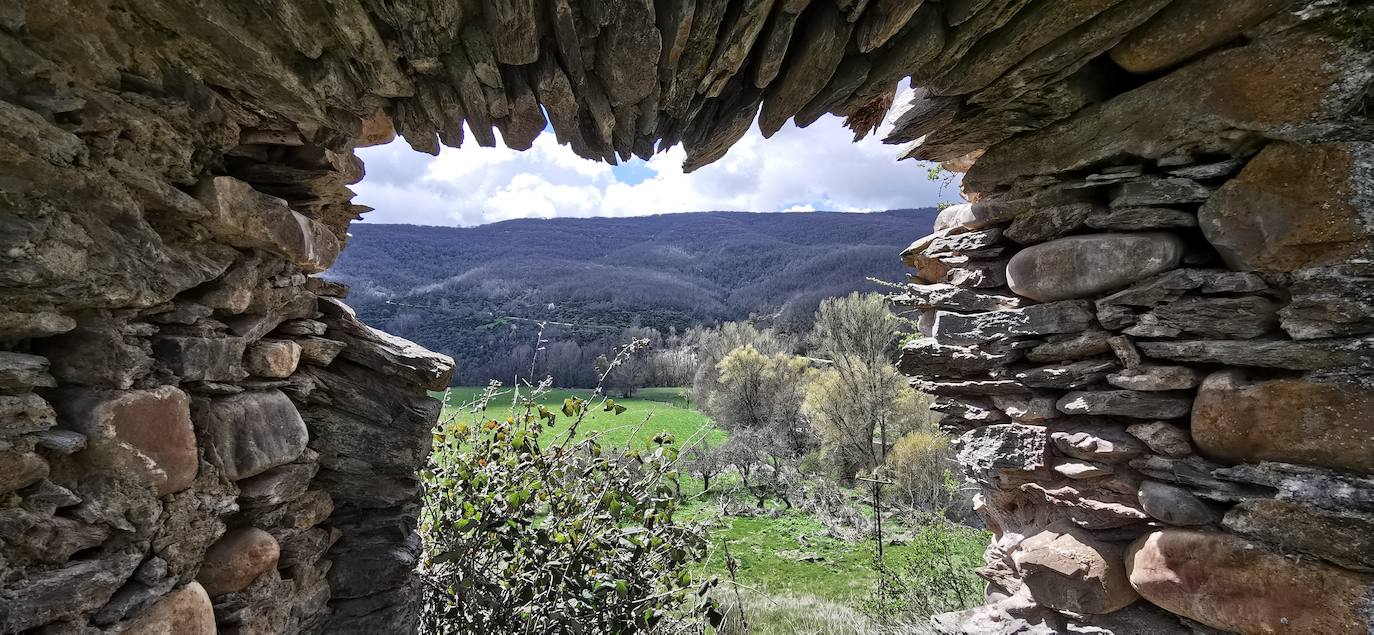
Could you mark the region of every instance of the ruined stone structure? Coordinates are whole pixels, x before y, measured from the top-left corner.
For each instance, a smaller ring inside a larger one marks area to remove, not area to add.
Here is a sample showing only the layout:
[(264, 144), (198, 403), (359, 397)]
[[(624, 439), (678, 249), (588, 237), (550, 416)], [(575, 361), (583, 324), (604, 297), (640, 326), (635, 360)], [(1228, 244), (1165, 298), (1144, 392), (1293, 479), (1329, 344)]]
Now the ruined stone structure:
[(451, 361), (362, 325), (341, 300), (347, 289), (318, 278), (347, 242), (347, 224), (361, 213), (347, 187), (364, 173), (351, 149), (401, 136), (421, 152), (464, 141), (526, 148), (545, 127), (584, 157), (613, 161), (682, 143), (690, 169), (721, 157), (756, 118), (765, 134), (833, 112), (864, 135), (887, 113), (901, 78), (919, 87), (888, 141), (962, 171), (968, 204), (948, 209), (935, 233), (905, 252), (918, 277), (901, 304), (923, 310), (926, 335), (903, 350), (902, 366), (918, 387), (936, 394), (997, 539), (988, 551), (989, 605), (936, 620), (946, 632), (1369, 632), (1374, 545), (1374, 424), (1368, 411), (1374, 324), (1370, 266), (1372, 10), (1350, 0), (46, 0), (0, 2), (0, 633), (406, 632), (412, 628), (417, 480), (439, 404), (425, 394), (446, 384)]

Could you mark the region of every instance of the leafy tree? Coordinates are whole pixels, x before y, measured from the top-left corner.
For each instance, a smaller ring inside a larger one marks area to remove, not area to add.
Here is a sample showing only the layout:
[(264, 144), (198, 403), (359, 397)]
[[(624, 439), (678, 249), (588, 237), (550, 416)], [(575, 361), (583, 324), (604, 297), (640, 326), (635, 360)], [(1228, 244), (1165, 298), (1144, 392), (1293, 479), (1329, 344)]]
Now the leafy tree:
[(625, 408), (606, 398), (595, 403), (569, 398), (559, 413), (537, 403), (544, 384), (531, 395), (520, 397), (506, 419), (460, 420), (456, 415), (434, 429), (434, 451), (427, 469), (421, 474), (425, 504), (420, 518), (425, 555), (420, 572), (426, 588), (421, 621), (426, 632), (623, 633), (653, 629), (684, 609), (719, 620), (709, 594), (714, 582), (694, 580), (688, 567), (705, 553), (703, 528), (676, 518), (677, 446), (671, 435), (658, 435), (647, 448), (610, 452), (593, 439), (571, 444), (578, 424), (592, 406), (621, 413)]
[(876, 294), (862, 295), (855, 293), (846, 297), (826, 299), (819, 307), (811, 335), (812, 351), (827, 365), (807, 390), (806, 406), (814, 429), (820, 439), (823, 452), (842, 479), (848, 482), (857, 473), (881, 464), (891, 441), (924, 418), (922, 404), (890, 361), (900, 322), (891, 313), (883, 297)]
[(757, 498), (761, 507), (767, 498), (784, 493), (782, 485), (792, 463), (806, 452), (811, 443), (809, 430), (801, 410), (805, 388), (811, 372), (806, 359), (783, 353), (764, 355), (748, 343), (728, 353), (716, 366), (716, 377), (704, 401), (705, 410), (719, 426), (731, 433), (731, 438), (715, 450), (720, 462), (735, 466), (744, 484)]
[(928, 511), (937, 511), (951, 504), (958, 485), (952, 472), (952, 451), (948, 437), (934, 428), (927, 428), (908, 433), (896, 442), (887, 457), (885, 473), (895, 484), (891, 491), (896, 495), (898, 501)]

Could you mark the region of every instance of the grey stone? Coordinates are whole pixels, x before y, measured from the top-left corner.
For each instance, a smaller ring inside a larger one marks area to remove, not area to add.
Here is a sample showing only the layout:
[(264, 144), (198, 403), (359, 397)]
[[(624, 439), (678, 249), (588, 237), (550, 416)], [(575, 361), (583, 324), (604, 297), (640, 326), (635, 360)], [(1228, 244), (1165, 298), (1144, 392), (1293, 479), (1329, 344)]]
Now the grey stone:
[(72, 454), (85, 448), (87, 444), (87, 436), (78, 432), (69, 430), (52, 429), (33, 433), (31, 436), (39, 448), (62, 454)]
[(48, 372), (48, 360), (40, 356), (20, 353), (0, 351), (0, 391), (25, 391), (37, 387), (56, 387), (56, 381)]
[(1101, 382), (1109, 372), (1119, 369), (1119, 365), (1114, 358), (1084, 360), (1047, 366), (1016, 372), (1015, 379), (1028, 386), (1039, 388), (1072, 389), (1085, 387)]
[(320, 337), (311, 336), (299, 339), (296, 343), (300, 346), (300, 361), (312, 365), (324, 367), (329, 365), (346, 346), (343, 342)]
[(220, 466), (226, 478), (235, 481), (260, 474), (274, 467), (294, 461), (305, 449), (308, 435), (306, 427), (294, 404), (282, 392), (273, 390), (264, 392), (247, 392), (227, 397), (195, 400), (194, 417), (200, 437), (214, 463)]
[(1089, 203), (1069, 203), (1035, 210), (1017, 217), (1004, 233), (1007, 238), (1020, 244), (1027, 245), (1043, 242), (1071, 232), (1083, 226), (1086, 219), (1102, 210), (1099, 206)]
[(77, 561), (55, 570), (37, 573), (0, 591), (0, 629), (10, 632), (18, 632), (53, 622), (77, 617), (101, 607), (136, 569), (142, 558), (140, 553), (122, 552), (99, 559)]
[(891, 296), (890, 301), (899, 306), (904, 307), (927, 309), (940, 309), (967, 312), (993, 311), (1018, 308), (1025, 305), (1025, 300), (1016, 296), (974, 291), (951, 284), (907, 284), (901, 293)]
[(288, 340), (265, 339), (252, 343), (245, 352), (244, 365), (247, 371), (253, 376), (269, 378), (288, 378), (296, 369), (302, 354), (301, 346), (294, 341)]
[(1057, 405), (1060, 411), (1072, 415), (1103, 415), (1150, 419), (1170, 419), (1188, 416), (1191, 411), (1192, 401), (1191, 397), (1170, 393), (1151, 393), (1128, 390), (1107, 390), (1103, 391), (1074, 391), (1062, 396)]
[(944, 397), (938, 397), (929, 408), (933, 411), (968, 421), (983, 424), (1007, 422), (1010, 418), (985, 398), (963, 396), (958, 398)]
[(73, 318), (52, 312), (16, 312), (0, 309), (0, 342), (14, 342), (34, 338), (41, 338), (64, 333), (76, 328), (77, 324)]
[(1003, 242), (1003, 229), (994, 227), (985, 229), (960, 233), (937, 235), (924, 250), (926, 255), (933, 256), (960, 254), (984, 254), (992, 256), (998, 255), (989, 251), (999, 247)]
[(49, 465), (42, 457), (34, 453), (8, 449), (0, 449), (0, 494), (6, 494), (33, 484), (49, 476)]
[(242, 365), (247, 342), (244, 338), (232, 337), (206, 337), (171, 335), (154, 337), (153, 350), (158, 362), (184, 381), (235, 382), (248, 376)]
[(1278, 325), (1278, 304), (1266, 298), (1255, 296), (1240, 297), (1186, 297), (1160, 306), (1139, 319), (1141, 323), (1151, 323), (1172, 330), (1171, 337), (1185, 332), (1197, 336), (1230, 339), (1249, 339), (1261, 336), (1275, 329)]
[(56, 413), (52, 406), (39, 395), (30, 393), (19, 395), (0, 395), (0, 439), (46, 430), (56, 424)]
[(1111, 201), (1111, 208), (1130, 208), (1163, 205), (1175, 205), (1183, 203), (1195, 203), (1204, 201), (1211, 195), (1211, 189), (1187, 178), (1173, 177), (1175, 178), (1159, 178), (1128, 182), (1120, 185), (1118, 191)]
[(289, 208), (285, 201), (254, 190), (251, 185), (232, 177), (223, 176), (206, 179), (196, 186), (195, 196), (210, 214), (203, 222), (217, 237), (235, 247), (263, 249), (285, 257), (303, 270), (312, 273), (326, 270), (337, 258), (341, 245), (328, 227)]
[(966, 315), (941, 311), (937, 315), (933, 333), (937, 340), (956, 344), (990, 342), (1021, 336), (1034, 336), (1076, 332), (1088, 330), (1094, 318), (1086, 302), (1068, 301), (1034, 305), (1019, 309)]
[(1345, 568), (1368, 573), (1374, 572), (1374, 521), (1366, 514), (1347, 512), (1337, 512), (1276, 500), (1249, 500), (1240, 503), (1226, 512), (1222, 526), (1233, 532), (1289, 550), (1315, 555)]
[(346, 347), (341, 354), (349, 360), (389, 376), (432, 390), (442, 390), (447, 387), (453, 368), (453, 360), (448, 356), (432, 352), (409, 341), (371, 328), (360, 322), (351, 308), (339, 301), (329, 298), (321, 298), (319, 305), (330, 328), (329, 334), (345, 343)]
[(1110, 351), (1109, 339), (1111, 334), (1101, 330), (1093, 329), (1080, 333), (1049, 336), (1046, 342), (1038, 345), (1026, 352), (1026, 360), (1039, 363), (1065, 361), (1093, 357)]
[(1188, 431), (1182, 427), (1162, 421), (1132, 424), (1126, 429), (1129, 433), (1139, 439), (1148, 446), (1151, 452), (1168, 457), (1181, 457), (1191, 455), (1193, 450)]
[(1188, 367), (1176, 366), (1143, 365), (1135, 368), (1121, 370), (1107, 376), (1107, 382), (1121, 389), (1141, 391), (1160, 391), (1193, 389), (1200, 383), (1201, 379), (1197, 372)]
[(23, 508), (43, 516), (52, 516), (60, 509), (80, 504), (82, 499), (66, 488), (44, 479), (22, 490), (23, 500)]
[(317, 335), (315, 336), (324, 335), (327, 327), (324, 323), (311, 319), (300, 318), (300, 319), (287, 320), (277, 327), (277, 331), (286, 335), (302, 336)]
[(1099, 230), (1130, 231), (1197, 227), (1197, 217), (1192, 213), (1174, 208), (1154, 207), (1113, 207), (1087, 216), (1083, 222), (1088, 227)]
[(1184, 246), (1181, 240), (1171, 234), (1146, 233), (1142, 234), (1097, 234), (1068, 237), (1029, 247), (1014, 255), (1008, 264), (1007, 275), (1008, 284), (1015, 293), (1043, 302), (1085, 297), (1127, 286), (1138, 280), (1176, 267), (1182, 258)]
[(1220, 514), (1182, 487), (1152, 480), (1145, 480), (1141, 484), (1137, 495), (1141, 506), (1151, 517), (1172, 525), (1189, 526), (1215, 524), (1220, 518)]
[(1265, 18), (1286, 6), (1284, 0), (1237, 0), (1212, 7), (1190, 2), (1172, 4), (1139, 29), (1130, 34), (1110, 51), (1111, 59), (1123, 68), (1136, 73), (1152, 73), (1179, 63), (1236, 38)]
[(1345, 367), (1355, 367), (1374, 362), (1374, 340), (1357, 338), (1335, 338), (1331, 339), (1302, 341), (1280, 340), (1199, 340), (1139, 342), (1138, 346), (1146, 357), (1192, 364), (1212, 364), (1305, 370)]
[(992, 395), (992, 403), (1018, 423), (1036, 423), (1059, 418), (1063, 415), (1055, 407), (1057, 398), (1049, 394), (1030, 394), (1026, 395)]
[(1145, 448), (1139, 441), (1127, 433), (1125, 427), (1120, 425), (1103, 424), (1090, 420), (1085, 421), (1072, 418), (1065, 421), (1055, 423), (1055, 428), (1050, 437), (1058, 451), (1068, 456), (1085, 461), (1109, 463), (1114, 464), (1127, 462), (1143, 453)]
[(1016, 424), (1002, 424), (976, 428), (959, 437), (955, 443), (959, 463), (969, 478), (994, 487), (1046, 476), (1049, 469), (1048, 446), (1048, 431), (1045, 427)]
[(1013, 380), (997, 379), (980, 380), (976, 379), (966, 380), (923, 380), (918, 378), (910, 380), (911, 385), (919, 391), (935, 395), (951, 396), (978, 395), (988, 396), (995, 395), (1011, 395), (1027, 393), (1029, 389), (1019, 382)]
[(256, 476), (250, 477), (236, 483), (240, 489), (240, 503), (246, 507), (261, 507), (278, 505), (298, 497), (306, 491), (319, 468), (317, 463), (293, 463), (273, 468)]
[(1112, 474), (1112, 469), (1104, 464), (1081, 461), (1058, 461), (1053, 466), (1054, 472), (1072, 480), (1084, 480), (1104, 477)]

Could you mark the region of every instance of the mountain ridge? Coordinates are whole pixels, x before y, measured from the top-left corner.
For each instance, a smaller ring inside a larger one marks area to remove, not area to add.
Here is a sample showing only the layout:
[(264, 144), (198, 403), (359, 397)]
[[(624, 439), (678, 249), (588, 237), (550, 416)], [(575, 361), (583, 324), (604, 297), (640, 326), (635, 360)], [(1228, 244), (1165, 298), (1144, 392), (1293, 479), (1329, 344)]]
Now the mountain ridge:
[(612, 329), (645, 326), (664, 331), (764, 315), (784, 328), (804, 328), (820, 298), (879, 287), (866, 278), (900, 280), (903, 271), (897, 253), (913, 239), (930, 232), (937, 209), (925, 208), (863, 213), (829, 212), (769, 213), (715, 211), (606, 218), (517, 219), (470, 227), (359, 223), (352, 226), (349, 246), (325, 277), (351, 285), (350, 303), (368, 323), (454, 357), (459, 362), (457, 381), (471, 385), (505, 373), (512, 364), (500, 359), (534, 337), (533, 323), (546, 320), (578, 325), (553, 328), (546, 336), (598, 349), (607, 348)]

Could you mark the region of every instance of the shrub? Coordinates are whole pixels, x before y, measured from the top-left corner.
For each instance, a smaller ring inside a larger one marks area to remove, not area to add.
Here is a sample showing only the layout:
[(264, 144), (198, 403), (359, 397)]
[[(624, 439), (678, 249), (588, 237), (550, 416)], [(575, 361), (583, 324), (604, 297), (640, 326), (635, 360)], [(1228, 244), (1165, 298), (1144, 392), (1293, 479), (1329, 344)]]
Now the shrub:
[[(687, 568), (704, 554), (706, 545), (702, 528), (675, 518), (676, 440), (662, 433), (646, 448), (609, 452), (593, 439), (571, 444), (577, 424), (593, 404), (618, 413), (625, 408), (607, 399), (592, 403), (570, 398), (559, 413), (537, 403), (539, 391), (516, 400), (511, 415), (503, 420), (444, 421), (434, 430), (434, 454), (422, 476), (424, 504), (420, 523), (425, 552), (420, 573), (426, 587), (421, 622), (426, 632), (627, 632), (651, 629), (687, 607), (695, 615), (718, 616), (709, 595), (715, 581), (695, 581)], [(558, 440), (560, 423), (566, 430)]]
[(975, 572), (983, 563), (983, 552), (990, 539), (990, 533), (951, 522), (937, 515), (928, 515), (911, 541), (909, 553), (893, 565), (877, 561), (878, 580), (874, 593), (864, 604), (865, 611), (876, 620), (887, 624), (912, 623), (938, 613), (972, 608), (983, 602), (985, 583)]

